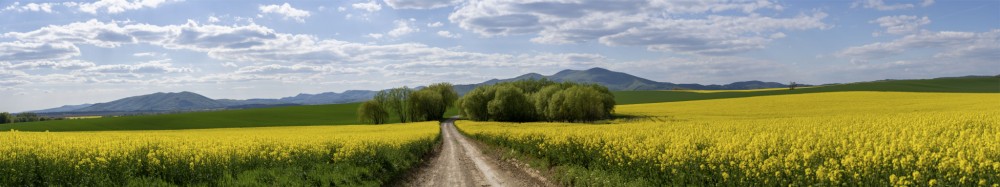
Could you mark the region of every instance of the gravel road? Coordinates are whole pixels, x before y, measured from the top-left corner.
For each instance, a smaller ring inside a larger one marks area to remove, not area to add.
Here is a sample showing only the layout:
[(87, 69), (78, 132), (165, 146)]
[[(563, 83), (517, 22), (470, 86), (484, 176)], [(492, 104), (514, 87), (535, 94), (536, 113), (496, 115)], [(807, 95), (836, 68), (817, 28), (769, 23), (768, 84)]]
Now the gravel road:
[(438, 153), (431, 159), (427, 165), (420, 169), (403, 184), (407, 186), (498, 186), (554, 186), (535, 171), (513, 161), (500, 160), (495, 156), (484, 154), (479, 148), (482, 144), (459, 133), (454, 124), (455, 119), (453, 118), (441, 123), (442, 144)]

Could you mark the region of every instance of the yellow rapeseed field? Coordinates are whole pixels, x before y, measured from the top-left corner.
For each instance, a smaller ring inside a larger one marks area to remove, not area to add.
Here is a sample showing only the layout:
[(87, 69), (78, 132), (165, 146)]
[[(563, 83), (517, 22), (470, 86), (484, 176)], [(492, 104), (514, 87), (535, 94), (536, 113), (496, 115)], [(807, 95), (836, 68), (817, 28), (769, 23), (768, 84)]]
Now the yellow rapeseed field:
[[(144, 177), (176, 184), (189, 184), (208, 183), (237, 176), (244, 171), (273, 167), (292, 167), (311, 171), (315, 167), (345, 163), (382, 170), (385, 163), (394, 164), (392, 168), (384, 170), (403, 169), (419, 161), (419, 156), (431, 148), (438, 136), (439, 130), (437, 121), (407, 124), (285, 127), (208, 129), (199, 130), (133, 131), (73, 132), (0, 132), (0, 186), (49, 185), (123, 185), (138, 177)], [(380, 174), (370, 170), (358, 170), (366, 175)], [(388, 178), (388, 176), (368, 176), (379, 178)], [(333, 169), (331, 171), (358, 172)]]
[[(460, 121), (456, 123), (463, 132), (490, 143), (506, 146), (527, 154), (542, 158), (555, 165), (589, 170), (591, 175), (560, 180), (566, 185), (577, 185), (574, 180), (592, 184), (620, 179), (607, 185), (646, 185), (805, 186), (1000, 186), (1000, 94), (867, 92), (837, 92), (666, 103), (623, 105), (616, 108), (617, 113), (632, 116), (603, 124), (546, 123), (509, 123)], [(583, 178), (604, 178), (598, 180)]]

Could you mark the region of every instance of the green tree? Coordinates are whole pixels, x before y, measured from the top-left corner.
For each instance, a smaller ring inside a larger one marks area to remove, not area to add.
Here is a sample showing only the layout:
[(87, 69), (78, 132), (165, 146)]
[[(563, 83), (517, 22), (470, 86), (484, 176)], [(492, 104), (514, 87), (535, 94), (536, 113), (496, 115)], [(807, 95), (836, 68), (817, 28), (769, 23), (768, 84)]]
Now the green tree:
[(19, 113), (14, 116), (14, 122), (29, 122), (40, 121), (40, 116), (34, 113), (28, 112), (21, 112), (23, 113)]
[(444, 105), (441, 107), (445, 107), (441, 110), (443, 111), (447, 110), (447, 108), (455, 106), (455, 104), (459, 97), (457, 93), (454, 89), (452, 84), (445, 82), (439, 83), (430, 85), (424, 90), (431, 90), (437, 92), (441, 97), (442, 101)]
[(490, 120), (488, 109), (488, 104), (494, 97), (495, 90), (493, 86), (482, 86), (474, 89), (461, 98), (461, 102), (460, 111), (462, 111), (462, 115), (472, 120), (481, 121), (486, 121)]
[(408, 114), (411, 115), (408, 117), (414, 121), (440, 120), (447, 106), (443, 103), (442, 96), (435, 90), (424, 89), (419, 91), (413, 92), (407, 103), (410, 110)]
[(359, 106), (358, 111), (358, 115), (359, 119), (362, 123), (377, 124), (383, 124), (387, 123), (389, 118), (389, 114), (381, 104), (376, 100), (371, 100), (364, 102)]
[(605, 106), (605, 95), (597, 90), (587, 86), (574, 86), (554, 94), (547, 107), (546, 116), (548, 119), (556, 121), (568, 121), (572, 122), (587, 121), (593, 121), (609, 117), (611, 111), (607, 110)]
[(496, 87), (495, 96), (487, 105), (488, 113), (492, 119), (499, 121), (524, 122), (535, 120), (535, 109), (532, 103), (520, 88), (512, 86), (504, 86)]
[(374, 99), (383, 107), (389, 112), (399, 117), (400, 121), (404, 123), (409, 121), (407, 117), (410, 112), (407, 106), (407, 100), (410, 95), (413, 91), (406, 86), (399, 88), (394, 88), (387, 90), (383, 90), (377, 93)]
[(0, 112), (0, 124), (10, 123), (14, 122), (13, 121), (11, 114), (7, 112)]
[(549, 85), (537, 92), (532, 95), (532, 99), (535, 110), (537, 114), (536, 118), (540, 120), (549, 121), (553, 120), (546, 115), (548, 110), (549, 103), (553, 95), (557, 93), (563, 89), (561, 85)]
[(593, 89), (599, 93), (600, 100), (603, 105), (603, 116), (600, 118), (611, 118), (614, 111), (614, 108), (616, 104), (613, 93), (606, 87), (596, 84), (590, 84), (589, 87)]
[(615, 106), (614, 95), (606, 87), (595, 84), (581, 84), (569, 82), (557, 83), (543, 79), (541, 80), (524, 80), (479, 87), (471, 91), (457, 101), (460, 114), (473, 120), (482, 121), (494, 120), (499, 121), (513, 121), (518, 122), (544, 120), (549, 121), (592, 121), (610, 118)]

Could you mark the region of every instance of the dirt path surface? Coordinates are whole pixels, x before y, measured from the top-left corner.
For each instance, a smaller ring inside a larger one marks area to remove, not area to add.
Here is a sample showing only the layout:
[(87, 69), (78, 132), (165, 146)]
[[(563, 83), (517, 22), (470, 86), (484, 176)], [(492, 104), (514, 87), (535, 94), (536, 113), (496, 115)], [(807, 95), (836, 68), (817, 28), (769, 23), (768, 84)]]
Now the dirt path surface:
[(442, 144), (439, 153), (432, 158), (426, 166), (420, 169), (403, 184), (407, 186), (497, 186), (554, 186), (545, 179), (526, 167), (518, 167), (519, 164), (510, 163), (485, 154), (481, 151), (479, 143), (459, 133), (454, 124), (454, 118), (441, 123)]

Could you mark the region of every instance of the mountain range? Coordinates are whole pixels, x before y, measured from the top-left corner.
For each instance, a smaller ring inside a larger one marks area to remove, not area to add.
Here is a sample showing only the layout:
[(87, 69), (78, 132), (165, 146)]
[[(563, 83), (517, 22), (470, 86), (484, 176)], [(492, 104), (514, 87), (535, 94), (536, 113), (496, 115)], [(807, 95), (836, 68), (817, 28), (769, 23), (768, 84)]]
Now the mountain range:
[[(32, 111), (38, 113), (52, 113), (75, 114), (83, 113), (94, 114), (113, 112), (118, 113), (127, 112), (167, 112), (209, 110), (271, 107), (276, 106), (329, 104), (359, 102), (371, 99), (379, 91), (361, 90), (349, 90), (341, 93), (330, 92), (315, 94), (300, 94), (295, 96), (276, 99), (248, 99), (244, 100), (224, 99), (212, 99), (192, 92), (160, 93), (129, 97), (105, 103), (74, 105), (68, 105), (56, 108)], [(735, 90), (788, 87), (787, 85), (774, 82), (750, 81), (736, 82), (724, 85), (678, 84), (666, 82), (658, 82), (624, 73), (612, 71), (601, 68), (594, 68), (586, 70), (564, 70), (552, 75), (547, 76), (535, 73), (530, 73), (507, 79), (494, 79), (476, 84), (453, 85), (459, 94), (463, 94), (479, 86), (528, 79), (546, 79), (561, 82), (565, 81), (600, 84), (616, 91), (627, 90), (665, 90), (686, 89), (709, 90)]]
[(571, 81), (569, 82), (592, 83), (599, 84), (607, 87), (611, 90), (617, 91), (636, 90), (676, 90), (680, 89), (691, 90), (738, 90), (787, 87), (787, 85), (775, 82), (749, 81), (736, 82), (724, 85), (678, 84), (667, 82), (659, 82), (651, 80), (625, 73), (612, 71), (602, 68), (593, 68), (586, 70), (563, 70), (552, 75), (548, 76), (535, 73), (530, 73), (508, 79), (492, 79), (479, 84), (455, 85), (456, 92), (463, 94), (479, 86), (496, 84), (497, 83), (531, 79), (540, 79), (544, 78), (559, 82)]

